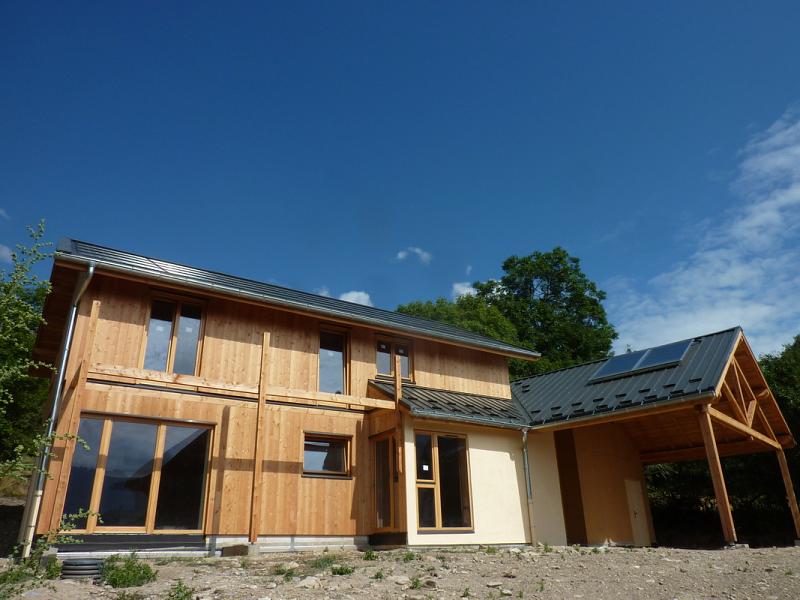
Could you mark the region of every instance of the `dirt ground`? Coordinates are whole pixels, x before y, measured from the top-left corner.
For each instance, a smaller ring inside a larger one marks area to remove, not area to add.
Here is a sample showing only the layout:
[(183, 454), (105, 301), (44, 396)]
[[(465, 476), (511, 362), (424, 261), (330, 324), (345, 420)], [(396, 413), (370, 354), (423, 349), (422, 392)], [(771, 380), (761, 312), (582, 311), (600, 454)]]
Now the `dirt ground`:
[[(734, 599), (800, 599), (800, 548), (742, 548), (714, 550), (599, 548), (539, 548), (451, 548), (414, 551), (398, 550), (376, 552), (374, 556), (354, 551), (333, 551), (321, 553), (270, 554), (252, 558), (158, 559), (149, 562), (159, 571), (157, 581), (141, 587), (118, 590), (85, 582), (54, 581), (52, 589), (44, 588), (28, 591), (25, 598), (69, 600), (104, 598), (133, 598), (164, 599), (178, 578), (194, 589), (194, 597), (202, 600), (235, 599), (260, 600), (296, 599), (403, 598), (410, 600), (433, 598), (648, 598), (681, 599), (715, 598)], [(353, 573), (334, 575), (336, 566), (353, 567)]]

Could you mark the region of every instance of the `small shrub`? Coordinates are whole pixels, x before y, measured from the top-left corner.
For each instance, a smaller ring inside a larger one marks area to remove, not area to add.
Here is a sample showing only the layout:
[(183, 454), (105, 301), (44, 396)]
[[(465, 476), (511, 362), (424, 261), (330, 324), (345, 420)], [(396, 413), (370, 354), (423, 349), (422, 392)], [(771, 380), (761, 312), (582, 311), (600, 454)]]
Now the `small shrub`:
[(591, 553), (594, 554), (600, 554), (601, 552), (599, 548), (595, 546), (595, 547), (592, 548)]
[(485, 550), (486, 554), (488, 554), (492, 555), (497, 554), (497, 548), (493, 546), (488, 546)]
[(279, 575), (283, 576), (284, 581), (289, 582), (295, 577), (296, 573), (295, 568), (290, 568), (283, 564), (279, 564), (273, 568), (273, 572), (275, 575)]
[(341, 565), (333, 565), (331, 568), (331, 574), (337, 576), (345, 575), (349, 575), (354, 572), (354, 568), (349, 565), (339, 564)]
[(411, 589), (418, 589), (422, 587), (422, 583), (420, 579), (420, 578), (415, 576), (415, 577), (411, 579)]
[(384, 573), (380, 568), (373, 576), (372, 578), (376, 580), (383, 580), (385, 577)]
[(543, 592), (545, 588), (545, 583), (543, 579), (540, 579), (537, 585), (537, 588), (539, 592)]
[(103, 582), (116, 588), (137, 587), (155, 580), (157, 573), (151, 568), (149, 564), (143, 562), (138, 559), (134, 553), (123, 558), (117, 555), (106, 558), (103, 564), (101, 575)]
[(179, 579), (170, 589), (166, 597), (166, 600), (192, 600), (196, 590), (187, 586)]
[(542, 550), (544, 553), (548, 553), (552, 552), (552, 547), (546, 542), (545, 541), (542, 545)]
[(138, 592), (120, 591), (122, 592), (118, 592), (114, 599), (115, 600), (144, 600), (145, 596)]
[(465, 588), (461, 595), (462, 598), (469, 598), (471, 595), (470, 588), (468, 587), (466, 588)]
[(329, 553), (328, 554), (326, 550), (322, 555), (315, 558), (309, 564), (313, 569), (322, 570), (327, 569), (336, 564), (338, 559), (336, 554)]
[(62, 569), (61, 563), (56, 560), (52, 560), (45, 565), (44, 570), (44, 574), (45, 578), (50, 580), (57, 579), (60, 577)]
[(369, 561), (373, 561), (378, 559), (378, 553), (373, 550), (369, 549), (369, 550), (365, 551), (363, 555), (363, 560)]
[(402, 556), (403, 563), (404, 562), (410, 562), (416, 558), (416, 554), (412, 551), (406, 551)]

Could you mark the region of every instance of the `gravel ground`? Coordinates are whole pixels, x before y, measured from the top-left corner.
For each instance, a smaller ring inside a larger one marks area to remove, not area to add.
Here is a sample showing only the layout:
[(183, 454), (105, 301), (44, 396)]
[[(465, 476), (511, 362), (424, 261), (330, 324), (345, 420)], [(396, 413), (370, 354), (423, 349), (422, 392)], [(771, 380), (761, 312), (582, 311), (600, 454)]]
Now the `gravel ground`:
[[(86, 582), (54, 581), (52, 587), (27, 591), (24, 597), (69, 600), (104, 598), (166, 599), (171, 586), (179, 579), (194, 589), (193, 597), (203, 600), (239, 599), (256, 600), (390, 598), (422, 599), (433, 598), (647, 598), (686, 599), (709, 598), (800, 599), (800, 548), (725, 549), (715, 550), (596, 548), (479, 548), (431, 549), (416, 551), (397, 550), (377, 552), (372, 556), (353, 551), (294, 554), (272, 554), (255, 558), (165, 559), (150, 561), (158, 571), (157, 581), (138, 588), (119, 590)], [(337, 566), (352, 567), (354, 572), (333, 576)]]

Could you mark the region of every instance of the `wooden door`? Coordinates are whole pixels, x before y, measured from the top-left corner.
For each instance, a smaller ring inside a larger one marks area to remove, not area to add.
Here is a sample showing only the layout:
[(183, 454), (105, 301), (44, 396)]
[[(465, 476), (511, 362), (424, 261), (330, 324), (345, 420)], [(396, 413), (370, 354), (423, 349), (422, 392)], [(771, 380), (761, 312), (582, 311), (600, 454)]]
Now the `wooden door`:
[(379, 531), (391, 530), (394, 526), (395, 503), (394, 482), (393, 447), (393, 436), (384, 436), (373, 441), (374, 477), (375, 485), (374, 489), (375, 529)]
[(626, 479), (625, 484), (629, 513), (633, 535), (633, 542), (635, 546), (649, 546), (651, 542), (649, 526), (647, 520), (647, 511), (644, 502), (644, 492), (642, 481), (637, 479)]

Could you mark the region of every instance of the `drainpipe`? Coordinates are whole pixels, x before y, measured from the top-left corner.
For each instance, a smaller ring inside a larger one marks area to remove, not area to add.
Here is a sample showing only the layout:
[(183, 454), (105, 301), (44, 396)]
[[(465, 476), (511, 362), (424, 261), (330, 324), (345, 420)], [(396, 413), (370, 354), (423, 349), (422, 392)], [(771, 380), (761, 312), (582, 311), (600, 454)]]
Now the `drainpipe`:
[[(87, 270), (74, 294), (67, 324), (67, 328), (60, 351), (60, 358), (56, 373), (58, 378), (53, 393), (53, 400), (45, 438), (50, 440), (55, 428), (65, 383), (65, 372), (77, 318), (78, 305), (95, 272), (95, 263), (90, 263)], [(51, 446), (49, 441), (44, 445), (38, 459), (35, 475), (35, 486), (31, 486), (26, 504), (26, 509), (20, 536), (20, 541), (22, 545), (22, 559), (30, 556), (31, 547), (40, 510), (44, 484), (47, 478), (47, 471)]]
[(524, 468), (526, 487), (527, 502), (529, 525), (529, 529), (531, 541), (531, 545), (535, 545), (537, 541), (536, 537), (533, 510), (533, 505), (532, 486), (529, 461), (528, 452), (528, 428), (521, 429), (522, 435), (523, 469)]

